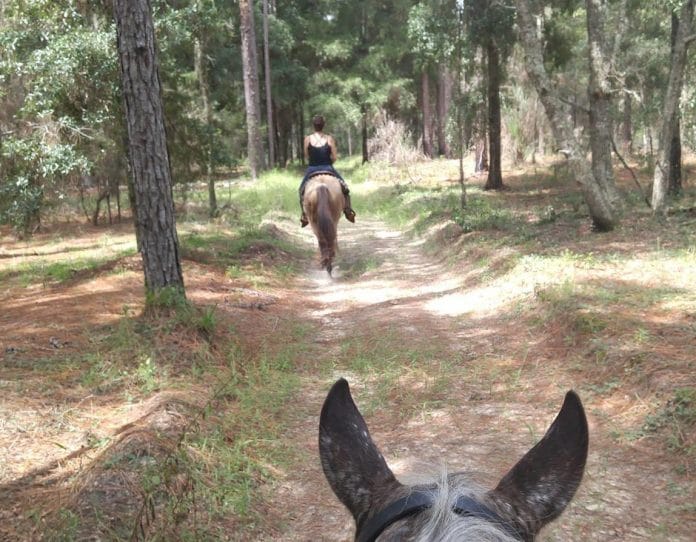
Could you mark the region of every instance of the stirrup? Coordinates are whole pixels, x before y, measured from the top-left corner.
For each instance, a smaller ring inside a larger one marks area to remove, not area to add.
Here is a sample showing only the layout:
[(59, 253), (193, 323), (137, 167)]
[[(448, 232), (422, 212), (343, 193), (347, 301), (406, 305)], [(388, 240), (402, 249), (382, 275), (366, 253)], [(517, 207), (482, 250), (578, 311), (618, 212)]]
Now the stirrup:
[(300, 223), (302, 228), (303, 228), (307, 226), (309, 222), (305, 215), (303, 214), (300, 219)]
[(346, 208), (345, 210), (344, 208), (344, 214), (347, 220), (353, 223), (355, 222), (355, 218), (356, 214), (354, 210), (350, 208)]

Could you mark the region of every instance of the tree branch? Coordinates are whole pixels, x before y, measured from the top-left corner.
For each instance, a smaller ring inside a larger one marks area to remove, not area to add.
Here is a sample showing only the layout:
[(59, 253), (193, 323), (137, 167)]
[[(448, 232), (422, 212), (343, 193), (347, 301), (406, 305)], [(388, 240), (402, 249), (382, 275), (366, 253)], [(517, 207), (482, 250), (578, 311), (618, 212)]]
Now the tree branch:
[(615, 143), (615, 142), (612, 136), (611, 141), (613, 150), (616, 155), (622, 163), (625, 168), (629, 171), (635, 183), (638, 187), (641, 194), (648, 208), (651, 208), (651, 203), (648, 198), (638, 179), (633, 170), (627, 163), (619, 152)]

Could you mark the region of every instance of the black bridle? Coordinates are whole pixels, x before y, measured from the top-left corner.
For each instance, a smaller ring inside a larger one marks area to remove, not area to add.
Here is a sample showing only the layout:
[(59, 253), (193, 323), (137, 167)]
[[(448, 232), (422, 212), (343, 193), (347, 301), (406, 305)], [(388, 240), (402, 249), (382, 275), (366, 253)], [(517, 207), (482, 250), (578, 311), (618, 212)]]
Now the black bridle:
[[(389, 505), (374, 516), (361, 528), (359, 533), (356, 537), (356, 542), (374, 542), (381, 533), (397, 521), (425, 510), (432, 507), (434, 503), (434, 496), (431, 492), (423, 491), (414, 491), (407, 496), (397, 500)], [(505, 521), (494, 511), (470, 497), (462, 496), (457, 499), (451, 511), (461, 516), (483, 519), (503, 529), (509, 535), (518, 540), (522, 540), (520, 533), (509, 523)]]

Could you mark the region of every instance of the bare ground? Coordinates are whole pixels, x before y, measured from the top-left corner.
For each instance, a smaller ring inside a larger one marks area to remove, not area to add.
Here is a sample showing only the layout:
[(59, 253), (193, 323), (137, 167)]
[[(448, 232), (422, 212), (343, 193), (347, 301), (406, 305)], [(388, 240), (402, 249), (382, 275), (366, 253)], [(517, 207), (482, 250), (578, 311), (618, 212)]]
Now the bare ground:
[[(315, 270), (302, 288), (309, 308), (302, 316), (314, 322), (317, 342), (323, 345), (326, 365), (345, 367), (349, 353), (340, 346), (348, 338), (370, 341), (384, 333), (397, 333), (401, 342), (417, 350), (437, 344), (433, 358), (445, 358), (465, 370), (452, 372), (457, 381), (446, 382), (445, 390), (421, 391), (428, 383), (428, 371), (403, 376), (404, 381), (390, 390), (375, 389), (379, 383), (342, 369), (334, 370), (328, 378), (307, 375), (288, 445), (304, 451), (305, 460), (283, 479), (269, 497), (275, 525), (282, 526), (261, 538), (265, 540), (353, 540), (353, 522), (324, 481), (317, 450), (318, 413), (329, 385), (340, 375), (349, 379), (357, 406), (368, 404), (375, 393), (387, 393), (366, 418), (374, 438), (395, 473), (406, 481), (426, 475), (437, 477), (441, 469), (471, 471), (492, 485), (535, 443), (552, 421), (567, 389), (582, 389), (586, 382), (581, 370), (566, 365), (567, 353), (533, 335), (528, 323), (506, 314), (515, 298), (529, 296), (540, 277), (523, 287), (498, 280), (479, 288), (465, 288), (471, 265), (453, 265), (424, 254), (424, 240), (410, 240), (379, 222), (361, 220), (357, 226), (341, 223), (339, 269), (333, 279)], [(611, 432), (636, 408), (627, 391), (609, 398), (584, 395), (591, 431), (591, 449), (584, 481), (573, 503), (561, 518), (542, 532), (541, 540), (554, 541), (620, 540), (625, 541), (656, 540), (689, 541), (696, 530), (696, 517), (691, 506), (696, 496), (693, 477), (682, 474), (657, 440), (617, 443)], [(355, 281), (345, 277), (366, 251), (379, 263)], [(438, 399), (413, 410), (413, 397), (403, 397), (403, 393)], [(484, 357), (487, 367), (475, 362)]]
[[(565, 514), (541, 534), (544, 541), (626, 540), (692, 541), (696, 528), (694, 475), (655, 438), (621, 439), (615, 435), (639, 422), (651, 406), (641, 399), (642, 387), (594, 393), (585, 367), (579, 366), (577, 351), (586, 346), (564, 343), (559, 321), (531, 327), (527, 310), (534, 305), (535, 291), (547, 278), (531, 272), (514, 283), (494, 276), (482, 281), (474, 264), (476, 253), (452, 262), (430, 251), (437, 232), (420, 240), (409, 239), (378, 221), (360, 219), (356, 226), (341, 222), (339, 241), (341, 249), (333, 279), (311, 266), (302, 280), (263, 289), (274, 302), (263, 310), (254, 310), (258, 292), (235, 284), (213, 267), (190, 261), (184, 263), (189, 297), (199, 304), (216, 304), (247, 336), (267, 340), (279, 321), (305, 321), (312, 327), (306, 360), (299, 369), (301, 387), (286, 407), (288, 422), (285, 444), (293, 457), (290, 468), (275, 470), (275, 482), (259, 488), (263, 521), (247, 535), (230, 534), (230, 538), (291, 541), (352, 540), (353, 522), (324, 481), (317, 453), (318, 414), (326, 392), (336, 377), (345, 376), (379, 446), (398, 476), (436, 475), (442, 468), (473, 471), (491, 485), (543, 434), (555, 415), (568, 388), (580, 391), (590, 420), (591, 450), (583, 486)], [(200, 403), (207, 389), (193, 389), (173, 397), (163, 392), (127, 403), (117, 394), (84, 395), (74, 383), (74, 367), (60, 363), (68, 354), (88, 350), (99, 327), (120, 321), (126, 304), (133, 312), (141, 308), (142, 289), (137, 258), (125, 258), (119, 272), (77, 277), (69, 283), (18, 288), (14, 283), (2, 292), (0, 385), (2, 389), (0, 443), (0, 538), (12, 541), (42, 538), (42, 501), (53, 511), (68, 501), (77, 479), (84, 487), (98, 478), (81, 476), (100, 455), (89, 442), (158, 423), (163, 412), (167, 413), (166, 428), (180, 427), (186, 402)], [(8, 253), (38, 259), (37, 245), (7, 244)], [(102, 231), (88, 229), (79, 236), (88, 247), (100, 243)], [(385, 364), (372, 370), (360, 365), (361, 357), (383, 356)], [(131, 233), (126, 228), (111, 236), (109, 243), (127, 243)], [(690, 315), (653, 315), (681, 322)], [(309, 231), (299, 234), (307, 244), (315, 243)], [(570, 277), (580, 282), (586, 278), (575, 268)], [(609, 265), (598, 272), (612, 278), (614, 270)], [(654, 386), (668, 376), (656, 372)], [(47, 243), (47, 254), (61, 249)], [(687, 340), (680, 348), (694, 353)], [(685, 378), (682, 370), (670, 377)], [(297, 236), (293, 225), (286, 234)]]

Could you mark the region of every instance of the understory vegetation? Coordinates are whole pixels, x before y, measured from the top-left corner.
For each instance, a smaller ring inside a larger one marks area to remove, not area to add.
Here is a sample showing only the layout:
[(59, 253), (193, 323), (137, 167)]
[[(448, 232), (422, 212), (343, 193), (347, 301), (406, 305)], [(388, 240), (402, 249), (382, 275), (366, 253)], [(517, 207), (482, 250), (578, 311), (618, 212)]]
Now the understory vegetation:
[[(30, 240), (14, 241), (4, 232), (0, 275), (5, 285), (3, 303), (13, 319), (26, 320), (33, 314), (35, 336), (13, 327), (3, 341), (4, 361), (0, 374), (8, 406), (26, 396), (53, 405), (40, 423), (19, 409), (7, 413), (1, 438), (14, 428), (39, 432), (46, 460), (30, 471), (6, 470), (5, 492), (20, 507), (13, 521), (3, 520), (2, 536), (71, 540), (97, 535), (116, 540), (135, 539), (162, 540), (251, 539), (283, 531), (282, 521), (266, 505), (275, 486), (300, 465), (317, 462), (309, 450), (290, 446), (298, 422), (318, 415), (302, 395), (309, 382), (324, 391), (336, 374), (351, 376), (365, 388), (361, 404), (366, 415), (381, 418), (388, 409), (404, 421), (432, 416), (459, 400), (517, 401), (575, 386), (594, 415), (609, 427), (595, 437), (600, 446), (623, 449), (646, 446), (670, 464), (676, 478), (686, 484), (696, 465), (696, 400), (694, 342), (696, 335), (696, 254), (692, 188), (687, 188), (680, 208), (661, 223), (636, 199), (621, 229), (592, 236), (580, 196), (554, 178), (552, 166), (508, 175), (509, 191), (484, 193), (474, 177), (467, 188), (467, 207), (459, 207), (461, 187), (451, 175), (458, 163), (442, 160), (397, 166), (361, 165), (351, 159), (338, 166), (348, 174), (359, 222), (382, 220), (422, 243), (429, 257), (465, 280), (455, 321), (464, 328), (476, 310), (476, 325), (491, 332), (480, 340), (451, 344), (404, 330), (405, 322), (382, 322), (348, 329), (335, 350), (325, 350), (315, 322), (301, 316), (300, 292), (315, 251), (298, 233), (297, 177), (278, 172), (267, 173), (254, 185), (236, 181), (217, 218), (208, 220), (204, 189), (192, 188), (179, 208), (179, 230), (189, 301), (154, 314), (142, 315), (142, 281), (130, 224), (100, 227), (54, 224)], [(345, 253), (345, 274), (337, 282), (356, 286), (377, 276), (389, 279), (384, 257), (363, 246), (358, 256)], [(688, 507), (667, 513), (664, 525), (692, 512)], [(97, 316), (87, 322), (80, 313), (88, 310)], [(300, 437), (314, 442), (315, 434)]]

